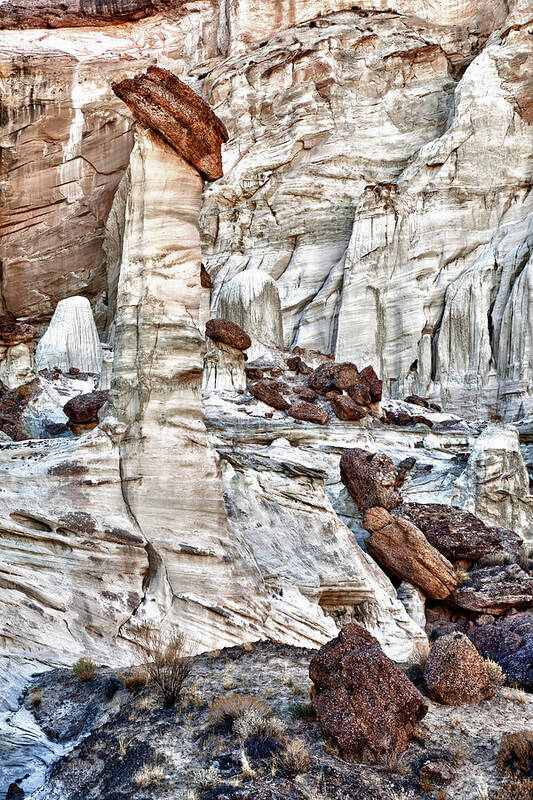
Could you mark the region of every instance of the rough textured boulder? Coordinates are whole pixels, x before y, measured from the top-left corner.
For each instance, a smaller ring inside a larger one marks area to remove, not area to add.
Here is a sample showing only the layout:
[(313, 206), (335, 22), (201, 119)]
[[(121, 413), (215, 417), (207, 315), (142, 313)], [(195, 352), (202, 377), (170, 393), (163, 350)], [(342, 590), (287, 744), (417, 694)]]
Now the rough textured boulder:
[(313, 373), (313, 369), (308, 365), (306, 363), (300, 356), (296, 355), (286, 359), (286, 363), (290, 371), (294, 371), (298, 374), (305, 375), (309, 375)]
[(517, 732), (508, 732), (503, 734), (501, 738), (497, 761), (497, 767), (499, 772), (531, 778), (533, 775), (533, 730), (524, 730)]
[(303, 385), (295, 385), (293, 389), (294, 393), (303, 400), (312, 403), (318, 399), (319, 395), (313, 390)]
[(31, 325), (23, 323), (12, 323), (8, 324), (0, 325), (0, 347), (5, 346), (10, 347), (18, 344), (31, 342), (37, 337), (38, 333), (36, 328)]
[(359, 374), (360, 379), (366, 383), (370, 392), (372, 402), (377, 402), (381, 401), (382, 395), (382, 382), (378, 377), (373, 367), (369, 365), (362, 370)]
[(251, 340), (248, 334), (239, 326), (229, 320), (220, 318), (217, 318), (209, 320), (206, 324), (206, 336), (212, 340), (221, 342), (237, 349), (243, 351), (249, 348), (251, 344)]
[(333, 389), (343, 390), (347, 389), (357, 381), (358, 377), (358, 371), (356, 365), (349, 362), (342, 363), (326, 362), (318, 367), (309, 377), (307, 382), (308, 386), (321, 394), (325, 394)]
[(73, 27), (84, 26), (105, 26), (138, 20), (155, 14), (165, 9), (178, 8), (184, 0), (108, 0), (104, 2), (87, 3), (86, 0), (38, 0), (8, 0), (8, 2), (0, 6), (0, 29), (32, 29)]
[(107, 400), (109, 391), (96, 391), (85, 394), (78, 395), (67, 402), (64, 407), (64, 413), (68, 416), (70, 426), (98, 424), (98, 412)]
[(393, 462), (387, 455), (380, 453), (371, 453), (358, 448), (346, 450), (341, 458), (340, 465), (341, 478), (349, 493), (355, 500), (361, 510), (366, 510), (375, 506), (379, 506), (388, 510), (398, 505), (403, 501), (397, 489), (398, 472)]
[(344, 421), (359, 421), (366, 416), (366, 409), (356, 403), (350, 397), (343, 395), (338, 395), (330, 391), (327, 396), (333, 411), (338, 418)]
[(254, 384), (249, 390), (250, 394), (257, 399), (278, 410), (287, 410), (291, 405), (281, 393), (282, 387), (280, 383), (274, 380), (268, 379), (263, 379)]
[(394, 510), (394, 516), (404, 518), (414, 523), (423, 533), (431, 544), (450, 560), (465, 559), (475, 560), (491, 552), (500, 549), (500, 537), (497, 529), (486, 526), (482, 521), (472, 514), (451, 506), (436, 504), (403, 503)]
[(533, 606), (533, 577), (525, 572), (518, 564), (481, 568), (470, 572), (466, 581), (460, 585), (453, 595), (454, 602), (459, 606), (467, 610), (499, 615), (513, 608), (527, 608)]
[(295, 419), (319, 424), (323, 425), (329, 423), (329, 416), (326, 410), (320, 407), (307, 402), (302, 402), (291, 405), (287, 413)]
[(22, 415), (28, 404), (40, 391), (39, 379), (35, 379), (29, 383), (12, 390), (2, 390), (0, 387), (0, 431), (16, 441), (24, 440), (28, 438), (28, 434), (22, 421)]
[(494, 695), (494, 688), (489, 680), (483, 659), (469, 639), (463, 633), (453, 633), (437, 638), (431, 649), (424, 670), (424, 681), (429, 695), (438, 702), (450, 705), (462, 705), (475, 704)]
[(520, 649), (523, 644), (523, 640), (520, 635), (504, 627), (495, 625), (483, 625), (474, 629), (469, 635), (469, 637), (483, 658), (488, 658), (498, 663), (508, 656)]
[(347, 392), (350, 398), (359, 405), (366, 406), (370, 405), (372, 401), (370, 390), (366, 381), (362, 380), (358, 378), (347, 390)]
[(372, 534), (366, 541), (366, 546), (369, 552), (387, 572), (420, 588), (427, 597), (442, 600), (449, 596), (457, 587), (457, 581), (451, 563), (429, 543), (423, 534), (415, 525), (401, 518), (395, 519), (385, 508), (371, 508), (364, 514), (364, 526)]
[(159, 67), (149, 67), (145, 74), (113, 84), (113, 90), (131, 109), (135, 117), (161, 135), (174, 149), (180, 155), (200, 172), (206, 180), (215, 180), (223, 175), (221, 155), (221, 144), (228, 140), (228, 133), (224, 125), (205, 102), (186, 85), (170, 72)]
[(343, 757), (349, 761), (378, 762), (385, 753), (397, 753), (403, 751), (417, 723), (427, 712), (427, 706), (422, 696), (409, 680), (383, 652), (374, 638), (360, 625), (350, 624), (343, 628), (338, 637), (324, 645), (310, 662), (309, 674), (313, 683), (312, 700), (322, 732), (338, 743)]

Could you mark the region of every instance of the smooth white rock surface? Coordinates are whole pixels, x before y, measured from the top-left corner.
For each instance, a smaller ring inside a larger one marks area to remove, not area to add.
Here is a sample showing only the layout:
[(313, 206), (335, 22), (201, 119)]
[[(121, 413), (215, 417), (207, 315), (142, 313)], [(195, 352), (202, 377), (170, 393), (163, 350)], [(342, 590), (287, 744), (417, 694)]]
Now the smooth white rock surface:
[(74, 368), (86, 373), (101, 373), (102, 350), (90, 303), (86, 297), (69, 297), (59, 302), (46, 332), (37, 345), (36, 356), (38, 370), (59, 368), (64, 373)]

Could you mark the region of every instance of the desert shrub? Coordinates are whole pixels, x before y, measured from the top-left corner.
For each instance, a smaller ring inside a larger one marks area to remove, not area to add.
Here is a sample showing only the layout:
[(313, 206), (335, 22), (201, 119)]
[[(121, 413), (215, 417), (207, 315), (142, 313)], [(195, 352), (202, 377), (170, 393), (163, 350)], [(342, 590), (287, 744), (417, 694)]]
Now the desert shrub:
[(29, 699), (30, 703), (34, 708), (38, 708), (41, 705), (43, 697), (43, 692), (41, 687), (33, 687), (29, 693)]
[(195, 789), (202, 791), (214, 788), (221, 783), (221, 778), (216, 765), (212, 764), (207, 768), (201, 768), (193, 770), (190, 776), (189, 781), (190, 785)]
[(159, 764), (153, 764), (145, 763), (134, 773), (133, 780), (136, 785), (141, 788), (146, 788), (161, 784), (164, 779), (164, 772), (162, 768)]
[(532, 800), (533, 796), (533, 780), (526, 778), (512, 778), (503, 782), (494, 790), (490, 793), (490, 800)]
[(259, 714), (269, 716), (271, 712), (268, 705), (254, 696), (242, 694), (231, 693), (222, 695), (214, 699), (211, 705), (209, 716), (210, 723), (215, 726), (229, 731), (233, 730), (234, 722), (251, 710), (255, 710)]
[(501, 738), (497, 761), (497, 767), (500, 773), (508, 773), (522, 777), (533, 778), (533, 730), (523, 730), (517, 733), (504, 733)]
[(256, 759), (268, 757), (278, 750), (286, 731), (285, 723), (276, 717), (268, 716), (261, 712), (250, 708), (244, 715), (235, 720), (233, 727), (234, 732), (246, 749), (247, 754), (252, 758)]
[(488, 658), (484, 660), (484, 661), (488, 677), (490, 681), (494, 686), (499, 687), (503, 686), (506, 680), (506, 676), (501, 667), (498, 663)]
[(163, 696), (165, 705), (169, 707), (174, 706), (180, 695), (183, 684), (190, 672), (192, 665), (192, 659), (187, 652), (183, 635), (179, 632), (172, 633), (170, 636), (166, 637), (161, 630), (152, 628), (146, 624), (137, 628), (134, 645), (141, 657), (146, 660), (145, 667), (149, 680), (158, 686)]
[(137, 668), (130, 671), (130, 673), (122, 678), (124, 686), (132, 693), (137, 693), (145, 687), (147, 686), (149, 678), (146, 670)]
[(72, 667), (72, 672), (81, 680), (85, 682), (93, 679), (96, 674), (96, 666), (90, 659), (84, 658), (80, 658)]
[(454, 569), (454, 574), (458, 585), (462, 585), (469, 579), (469, 575), (468, 571), (463, 568), (457, 565)]
[(296, 775), (305, 773), (309, 771), (311, 764), (311, 759), (307, 749), (303, 741), (299, 739), (294, 739), (286, 744), (279, 755), (279, 763), (284, 770), (291, 775)]
[(316, 718), (316, 712), (314, 706), (309, 702), (299, 702), (297, 701), (288, 705), (288, 710), (290, 715), (295, 719), (305, 719), (310, 720)]

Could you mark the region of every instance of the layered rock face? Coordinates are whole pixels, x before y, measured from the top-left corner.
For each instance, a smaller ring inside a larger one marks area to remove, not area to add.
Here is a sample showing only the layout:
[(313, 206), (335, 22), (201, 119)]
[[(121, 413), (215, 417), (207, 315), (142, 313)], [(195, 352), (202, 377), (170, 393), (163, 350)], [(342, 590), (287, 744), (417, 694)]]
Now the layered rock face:
[[(158, 17), (96, 31), (71, 29), (65, 37), (3, 31), (0, 40), (6, 77), (2, 175), (6, 188), (2, 315), (44, 322), (64, 295), (84, 293), (92, 300), (100, 330), (112, 321), (117, 271), (107, 280), (102, 247), (103, 226), (132, 144), (130, 124), (109, 88), (157, 61), (200, 89), (228, 128), (231, 140), (225, 149), (225, 176), (209, 190), (201, 211), (206, 265), (214, 280), (213, 304), (232, 276), (259, 269), (275, 280), (281, 300), (284, 342), (336, 352), (337, 358), (373, 363), (384, 379), (385, 395), (418, 393), (440, 399), (448, 408), (467, 413), (498, 412), (512, 419), (528, 411), (531, 375), (529, 153), (531, 114), (526, 81), (529, 57), (528, 9), (526, 3), (457, 3), (404, 0), (385, 4), (366, 0), (356, 9), (341, 0), (284, 3), (189, 1), (171, 6), (133, 1), (83, 5), (84, 23), (91, 24), (109, 13), (117, 23), (123, 11), (135, 17), (163, 9)], [(485, 203), (486, 176), (491, 175), (490, 203)], [(46, 208), (32, 200), (46, 195)], [(498, 28), (502, 36), (485, 41)], [(26, 7), (22, 1), (1, 7)]]

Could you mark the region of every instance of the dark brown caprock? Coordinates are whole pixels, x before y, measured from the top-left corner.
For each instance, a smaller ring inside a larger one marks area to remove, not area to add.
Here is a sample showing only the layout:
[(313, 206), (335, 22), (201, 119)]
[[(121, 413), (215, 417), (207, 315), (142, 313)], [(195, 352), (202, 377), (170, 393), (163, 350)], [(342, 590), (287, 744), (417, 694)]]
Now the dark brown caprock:
[(227, 130), (205, 101), (169, 71), (158, 67), (150, 67), (145, 74), (112, 85), (113, 91), (129, 106), (135, 117), (161, 135), (176, 151), (182, 157), (197, 169), (206, 180), (215, 180), (222, 176), (221, 144), (229, 139)]
[(35, 29), (92, 26), (96, 27), (114, 25), (137, 20), (152, 16), (161, 11), (180, 7), (185, 0), (38, 0), (8, 0), (8, 2), (0, 5), (0, 29)]

